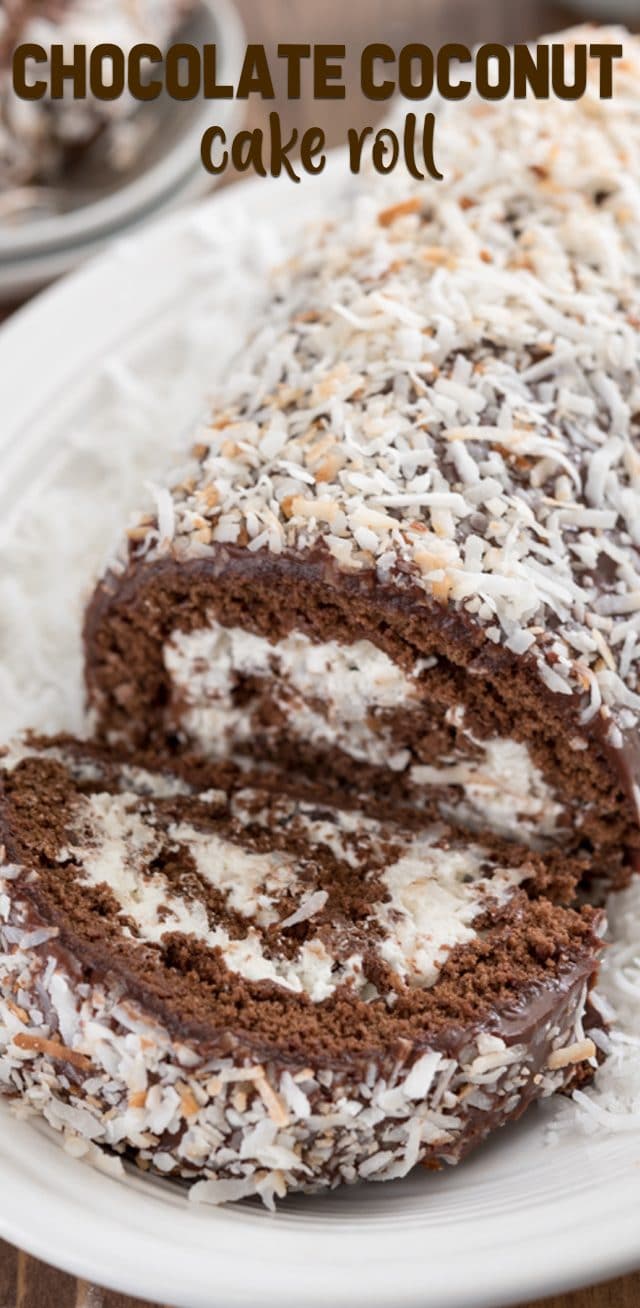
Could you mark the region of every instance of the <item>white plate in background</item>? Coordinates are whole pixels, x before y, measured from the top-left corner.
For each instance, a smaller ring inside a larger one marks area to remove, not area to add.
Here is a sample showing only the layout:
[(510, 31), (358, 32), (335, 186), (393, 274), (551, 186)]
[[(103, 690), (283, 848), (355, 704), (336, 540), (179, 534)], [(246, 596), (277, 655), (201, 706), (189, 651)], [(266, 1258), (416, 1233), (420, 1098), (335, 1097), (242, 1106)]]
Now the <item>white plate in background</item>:
[[(545, 1141), (545, 1125), (558, 1109), (549, 1103), (502, 1132), (460, 1167), (433, 1174), (419, 1169), (403, 1181), (343, 1189), (323, 1197), (293, 1196), (273, 1216), (252, 1201), (220, 1209), (195, 1206), (179, 1186), (133, 1173), (116, 1180), (63, 1153), (58, 1139), (39, 1121), (14, 1121), (6, 1105), (0, 1105), (0, 1236), (80, 1276), (150, 1300), (195, 1308), (407, 1308), (496, 1308), (628, 1271), (640, 1263), (640, 1134), (585, 1134), (565, 1126), (552, 1146)], [(0, 565), (24, 568), (34, 628), (41, 630), (41, 597), (78, 558), (77, 604), (68, 607), (61, 583), (61, 623), (76, 629), (82, 593), (107, 542), (108, 519), (89, 537), (80, 529), (65, 554), (45, 506), (77, 477), (78, 496), (112, 504), (114, 528), (129, 499), (99, 443), (113, 430), (113, 384), (130, 394), (132, 446), (135, 442), (136, 387), (143, 383), (164, 413), (157, 442), (168, 443), (199, 409), (214, 373), (229, 356), (231, 303), (241, 296), (249, 316), (264, 281), (256, 246), (268, 257), (270, 232), (277, 231), (273, 253), (287, 253), (287, 236), (305, 217), (330, 203), (348, 175), (339, 156), (321, 177), (297, 185), (258, 180), (233, 188), (128, 240), (15, 315), (0, 334), (3, 422), (0, 437)], [(130, 452), (141, 477), (148, 475), (160, 452), (147, 444)], [(65, 668), (79, 698), (80, 645), (71, 647)], [(25, 530), (24, 550), (2, 555), (7, 537)], [(0, 703), (0, 737), (9, 729), (12, 705)], [(179, 391), (187, 377), (191, 400), (185, 405)], [(53, 650), (61, 638), (56, 627), (50, 637)]]
[[(208, 101), (201, 97), (189, 102), (176, 102), (164, 96), (137, 109), (139, 124), (148, 124), (148, 143), (125, 172), (105, 171), (100, 149), (91, 148), (63, 182), (69, 196), (69, 209), (64, 213), (39, 216), (13, 224), (0, 221), (0, 299), (18, 298), (74, 267), (102, 247), (115, 232), (121, 232), (162, 211), (213, 188), (215, 180), (204, 171), (200, 158), (201, 137), (213, 121), (229, 133), (240, 118), (236, 100)], [(219, 81), (235, 83), (241, 63), (244, 40), (243, 27), (232, 0), (200, 0), (193, 13), (180, 30), (179, 37), (199, 47), (206, 43), (216, 43)], [(87, 193), (95, 196), (86, 202)]]

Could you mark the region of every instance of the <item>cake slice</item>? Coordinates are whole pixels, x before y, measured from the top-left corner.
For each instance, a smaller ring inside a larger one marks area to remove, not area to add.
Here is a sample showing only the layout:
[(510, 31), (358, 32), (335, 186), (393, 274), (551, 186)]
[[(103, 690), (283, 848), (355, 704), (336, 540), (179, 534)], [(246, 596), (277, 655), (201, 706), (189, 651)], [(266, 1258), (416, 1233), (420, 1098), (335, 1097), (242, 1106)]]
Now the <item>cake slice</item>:
[(138, 517), (116, 561), (98, 583), (86, 620), (86, 671), (89, 697), (101, 737), (217, 759), (245, 754), (341, 787), (420, 806), (426, 820), (450, 819), (542, 848), (584, 853), (593, 875), (623, 885), (640, 857), (640, 476), (637, 448), (640, 399), (637, 200), (629, 182), (628, 151), (640, 149), (640, 133), (628, 104), (637, 105), (640, 43), (628, 36), (612, 102), (590, 94), (578, 102), (455, 106), (441, 122), (446, 181), (424, 189), (397, 175), (387, 184), (372, 182), (355, 203), (308, 237), (275, 282), (274, 292), (185, 462), (158, 492), (156, 510)]
[(598, 1019), (588, 997), (597, 969), (599, 913), (557, 907), (539, 893), (554, 882), (542, 855), (479, 835), (472, 839), (443, 823), (406, 825), (328, 804), (307, 785), (285, 792), (267, 772), (259, 778), (221, 767), (205, 792), (164, 771), (151, 771), (81, 743), (62, 739), (22, 743), (5, 754), (0, 767), (1, 912), (0, 999), (1, 1085), (65, 1133), (74, 1152), (105, 1146), (161, 1173), (203, 1182), (193, 1196), (217, 1201), (259, 1194), (269, 1203), (289, 1191), (403, 1176), (416, 1164), (454, 1163), (491, 1131), (519, 1116), (531, 1102), (589, 1076), (596, 1059), (589, 1029)]

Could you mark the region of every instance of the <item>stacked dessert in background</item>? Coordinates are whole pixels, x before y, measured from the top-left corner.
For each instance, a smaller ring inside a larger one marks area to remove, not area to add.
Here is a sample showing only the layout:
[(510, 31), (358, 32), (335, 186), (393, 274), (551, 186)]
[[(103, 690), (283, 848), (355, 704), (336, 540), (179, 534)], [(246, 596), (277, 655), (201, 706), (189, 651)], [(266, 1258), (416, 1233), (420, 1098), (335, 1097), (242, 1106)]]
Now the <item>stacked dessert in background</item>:
[(11, 186), (59, 181), (66, 165), (101, 134), (107, 134), (109, 164), (114, 168), (129, 166), (145, 144), (145, 133), (137, 124), (136, 107), (128, 95), (115, 100), (73, 99), (70, 86), (61, 100), (53, 100), (49, 94), (37, 101), (22, 100), (13, 92), (11, 62), (15, 46), (33, 42), (48, 50), (53, 44), (63, 45), (69, 63), (74, 45), (86, 45), (88, 51), (103, 43), (114, 43), (126, 52), (141, 41), (166, 47), (194, 0), (71, 0), (6, 0), (0, 13), (0, 191)]
[(640, 466), (635, 445), (640, 411), (640, 190), (628, 160), (638, 153), (639, 44), (627, 38), (616, 99), (454, 109), (442, 121), (444, 184), (416, 189), (404, 179), (376, 182), (296, 252), (188, 457), (137, 522), (97, 587), (86, 616), (86, 672), (95, 742), (35, 741), (12, 748), (3, 762), (0, 837), (4, 843), (4, 1084), (56, 1125), (165, 1173), (199, 1180), (191, 1193), (214, 1201), (259, 1193), (267, 1203), (289, 1191), (405, 1175), (415, 1163), (452, 1162), (534, 1100), (587, 1079), (596, 1067), (597, 963), (603, 891), (626, 884), (638, 864), (638, 687)]

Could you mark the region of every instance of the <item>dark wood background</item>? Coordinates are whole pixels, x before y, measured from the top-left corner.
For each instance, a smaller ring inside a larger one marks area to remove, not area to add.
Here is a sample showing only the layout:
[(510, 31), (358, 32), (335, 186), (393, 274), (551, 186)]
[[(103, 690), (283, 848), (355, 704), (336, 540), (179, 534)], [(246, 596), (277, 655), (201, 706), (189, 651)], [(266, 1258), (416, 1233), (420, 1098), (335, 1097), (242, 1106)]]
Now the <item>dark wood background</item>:
[[(237, 0), (250, 40), (274, 46), (280, 41), (345, 43), (350, 53), (345, 66), (353, 88), (344, 101), (314, 103), (308, 93), (295, 103), (282, 100), (276, 105), (286, 128), (319, 124), (326, 130), (329, 146), (345, 140), (346, 125), (362, 127), (372, 120), (372, 105), (358, 93), (357, 50), (368, 40), (386, 41), (395, 47), (412, 40), (437, 46), (448, 40), (462, 40), (467, 44), (490, 40), (507, 41), (531, 39), (570, 24), (576, 16), (563, 5), (546, 0)], [(133, 1308), (139, 1301), (88, 1284), (49, 1267), (0, 1241), (0, 1308)], [(640, 1274), (545, 1301), (547, 1308), (640, 1308)], [(248, 105), (249, 124), (261, 125), (272, 106), (257, 103)], [(521, 1308), (542, 1308), (542, 1304), (526, 1304)], [(640, 4), (638, 0), (638, 25), (640, 29)]]

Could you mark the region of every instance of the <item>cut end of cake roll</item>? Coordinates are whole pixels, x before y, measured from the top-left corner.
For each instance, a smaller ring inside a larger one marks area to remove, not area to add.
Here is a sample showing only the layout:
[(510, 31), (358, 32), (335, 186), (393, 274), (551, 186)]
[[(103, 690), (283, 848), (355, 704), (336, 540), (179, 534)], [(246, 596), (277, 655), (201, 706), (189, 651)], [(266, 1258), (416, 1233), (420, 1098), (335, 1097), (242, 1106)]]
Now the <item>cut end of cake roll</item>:
[[(274, 294), (218, 396), (215, 411), (174, 477), (158, 491), (156, 509), (136, 520), (116, 563), (99, 584), (85, 620), (88, 696), (103, 739), (199, 753), (213, 760), (246, 754), (375, 796), (392, 792), (433, 818), (451, 818), (542, 848), (556, 846), (585, 855), (593, 878), (622, 885), (640, 861), (639, 485), (637, 449), (640, 340), (636, 300), (640, 267), (628, 180), (628, 151), (640, 147), (640, 134), (627, 106), (637, 101), (640, 43), (628, 36), (617, 97), (564, 103), (559, 139), (556, 102), (444, 109), (440, 129), (449, 167), (446, 180), (426, 193), (403, 177), (369, 183), (355, 202), (307, 239), (276, 280)], [(606, 181), (594, 174), (593, 159), (606, 160)]]
[(567, 857), (582, 856), (584, 876), (623, 885), (637, 859), (638, 827), (631, 776), (633, 741), (619, 751), (612, 750), (601, 733), (610, 729), (605, 716), (585, 724), (580, 696), (556, 694), (540, 680), (534, 658), (494, 644), (470, 615), (433, 601), (406, 572), (382, 582), (372, 573), (342, 571), (320, 546), (303, 555), (272, 555), (221, 545), (202, 558), (132, 564), (124, 575), (103, 581), (87, 615), (87, 677), (102, 739), (218, 761), (228, 758), (263, 761), (292, 776), (302, 774), (342, 793), (351, 787), (372, 807), (391, 794), (399, 805), (419, 806), (426, 818), (452, 820), (473, 830), (487, 829), (537, 850), (564, 849)]
[(518, 1117), (531, 1102), (591, 1075), (597, 1050), (588, 1032), (601, 1022), (589, 996), (597, 969), (601, 915), (557, 907), (538, 893), (545, 884), (544, 857), (482, 835), (472, 838), (443, 823), (405, 825), (326, 802), (308, 786), (287, 791), (265, 771), (261, 780), (226, 767), (204, 792), (165, 770), (154, 772), (85, 744), (60, 739), (18, 744), (6, 753), (0, 765), (2, 1082), (5, 1092), (19, 1097), (70, 1137), (77, 1152), (87, 1140), (168, 1175), (199, 1182), (193, 1196), (215, 1201), (258, 1194), (268, 1203), (290, 1191), (323, 1189), (343, 1182), (404, 1176), (416, 1163), (454, 1163), (491, 1131)]

